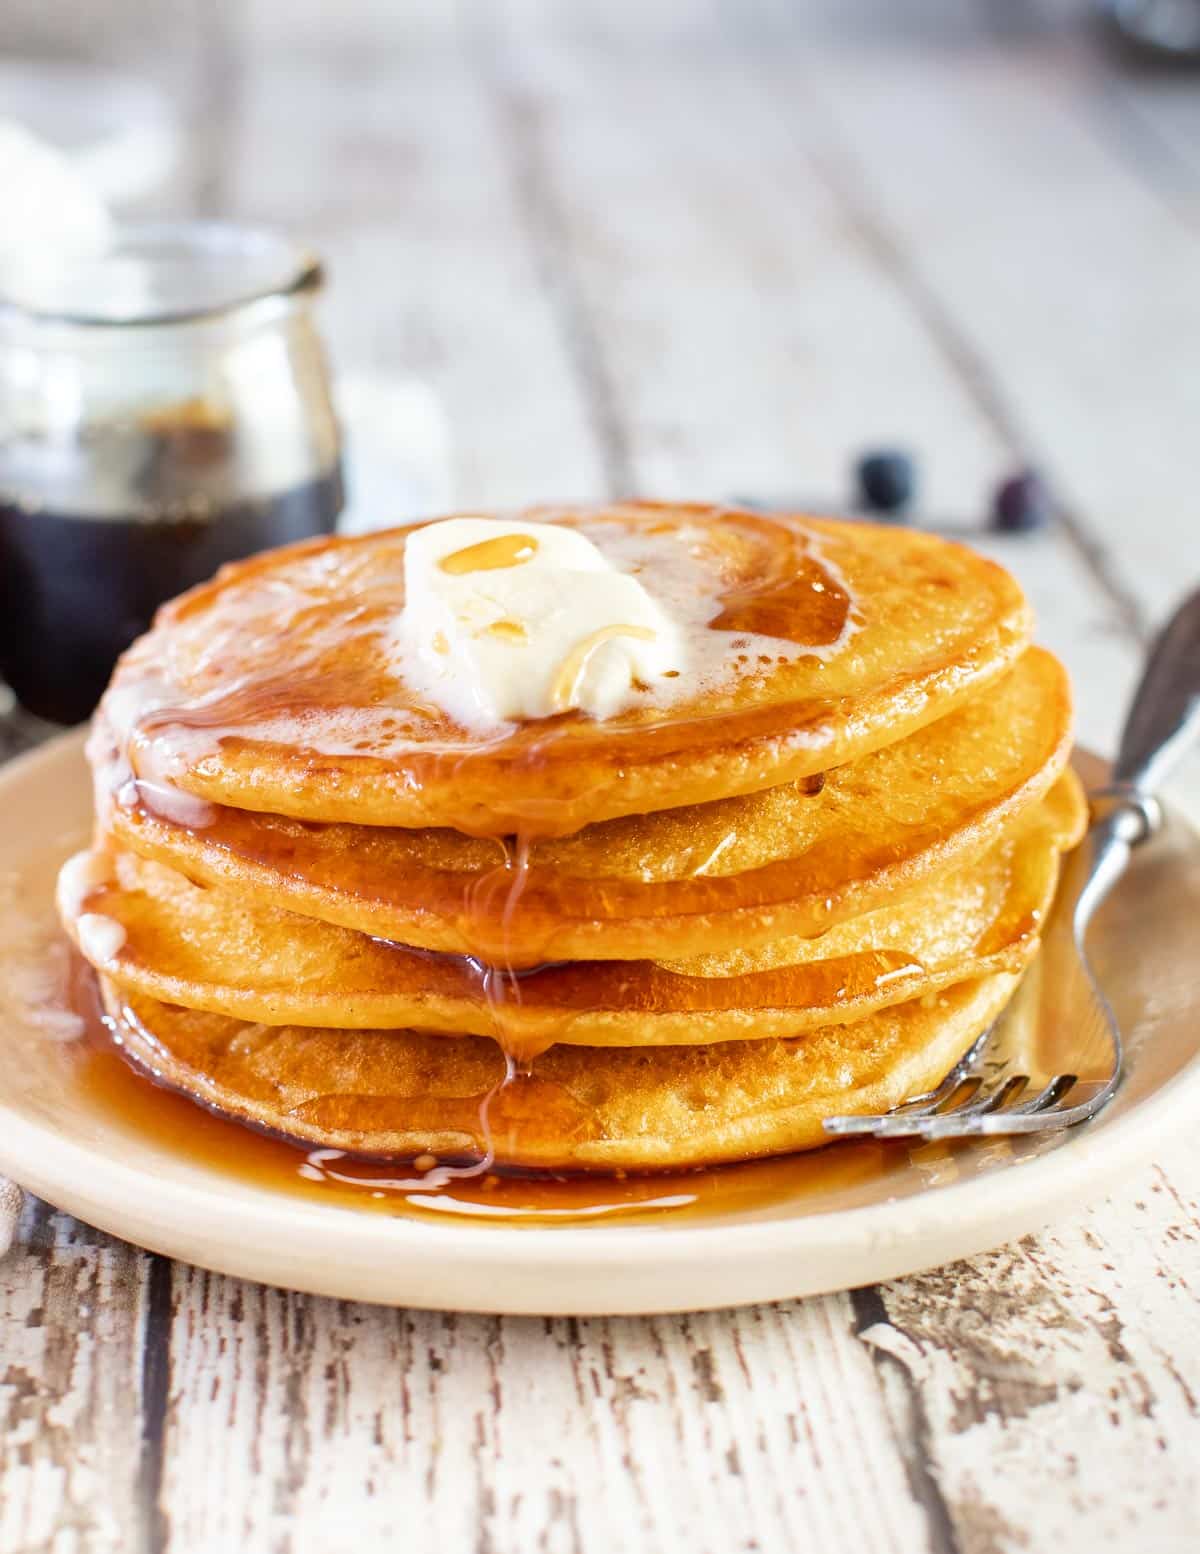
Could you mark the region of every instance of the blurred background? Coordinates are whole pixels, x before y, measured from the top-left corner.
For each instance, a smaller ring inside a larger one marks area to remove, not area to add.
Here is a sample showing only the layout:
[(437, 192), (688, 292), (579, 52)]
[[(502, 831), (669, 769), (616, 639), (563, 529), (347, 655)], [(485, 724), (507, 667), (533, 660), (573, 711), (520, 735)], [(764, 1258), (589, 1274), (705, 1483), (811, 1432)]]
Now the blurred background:
[(1032, 589), (1046, 637), (1077, 669), (1086, 737), (1106, 742), (1149, 627), (1194, 576), (1200, 556), (1194, 469), (1200, 414), (1200, 73), (1200, 6), (1193, 0), (1102, 6), (1072, 0), (346, 0), (5, 1), (0, 10), (0, 111), (63, 143), (126, 214), (229, 216), (273, 224), (315, 246), (331, 276), (321, 315), (347, 437), (352, 522), (381, 522), (447, 506), (636, 494), (845, 506), (855, 500), (854, 463), (865, 448), (911, 454), (919, 485), (911, 517), (984, 530), (999, 480), (1031, 464), (1052, 484), (1058, 511), (1050, 533), (987, 541)]

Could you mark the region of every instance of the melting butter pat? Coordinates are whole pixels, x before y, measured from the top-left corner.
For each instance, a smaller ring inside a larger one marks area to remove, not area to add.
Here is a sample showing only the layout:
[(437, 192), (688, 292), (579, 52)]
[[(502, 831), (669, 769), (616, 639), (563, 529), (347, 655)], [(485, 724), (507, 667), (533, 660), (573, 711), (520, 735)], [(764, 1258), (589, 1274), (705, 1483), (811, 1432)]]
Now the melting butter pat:
[(457, 720), (472, 726), (541, 718), (577, 709), (603, 719), (646, 700), (658, 681), (685, 671), (685, 636), (680, 626), (634, 575), (618, 570), (587, 537), (564, 526), (481, 518), (456, 518), (433, 523), (408, 535), (405, 554), (406, 602), (400, 629), (404, 673), (409, 682)]

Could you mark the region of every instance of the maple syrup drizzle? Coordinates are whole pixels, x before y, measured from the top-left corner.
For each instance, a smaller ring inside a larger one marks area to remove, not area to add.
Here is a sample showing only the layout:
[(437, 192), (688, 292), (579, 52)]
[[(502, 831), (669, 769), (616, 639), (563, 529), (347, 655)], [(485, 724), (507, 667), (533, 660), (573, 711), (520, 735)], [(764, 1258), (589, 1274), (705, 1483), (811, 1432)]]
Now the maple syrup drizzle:
[(528, 640), (528, 632), (526, 626), (518, 620), (505, 618), (493, 622), (483, 628), (482, 635), (494, 636), (499, 639), (515, 642), (524, 642)]
[(440, 559), (437, 564), (440, 570), (450, 575), (461, 576), (480, 571), (506, 570), (529, 562), (538, 551), (538, 540), (530, 534), (514, 533), (485, 540), (454, 552)]
[[(412, 698), (381, 663), (380, 642), (403, 603), (403, 587), (389, 574), (352, 609), (336, 586), (340, 575), (332, 568), (317, 581), (280, 582), (278, 595), (260, 588), (243, 603), (223, 601), (219, 583), (176, 606), (176, 628), (194, 632), (192, 618), (210, 604), (214, 612), (195, 684), (209, 687), (184, 693), (158, 663), (126, 669), (117, 681), (126, 696), (145, 685), (143, 710), (131, 713), (117, 735), (137, 749), (174, 729), (236, 736), (240, 727), (283, 728), (313, 737), (315, 752), (350, 755), (366, 746), (332, 731), (329, 744), (321, 744), (319, 725), (345, 707), (353, 709), (377, 749), (401, 744), (417, 784), (439, 756), (419, 727), (430, 722), (445, 727), (447, 747), (467, 759), (514, 750), (528, 744), (529, 725), (463, 746), (460, 730), (437, 709)], [(700, 576), (708, 579), (706, 614), (692, 624), (701, 639), (716, 633), (732, 640), (717, 651), (727, 678), (755, 676), (789, 658), (765, 649), (789, 645), (792, 658), (836, 652), (858, 626), (851, 594), (823, 550), (820, 536), (800, 521), (713, 509), (707, 516), (726, 525), (737, 543), (752, 550), (751, 581), (738, 573), (721, 584), (719, 559), (685, 582), (676, 578), (670, 607), (694, 612)], [(710, 738), (709, 717), (675, 711), (668, 702), (635, 727), (604, 731), (604, 743), (618, 764), (629, 758), (627, 741), (658, 743), (661, 734), (681, 750)], [(614, 517), (595, 519), (594, 540), (635, 574), (647, 570), (647, 558), (630, 562), (621, 546), (654, 534), (654, 528), (622, 528), (619, 508)], [(263, 656), (231, 684), (214, 683), (213, 674), (229, 653), (236, 657), (246, 635), (263, 640)], [(725, 715), (731, 742), (770, 719), (770, 708)], [(718, 542), (706, 531), (703, 544), (669, 546), (660, 560), (664, 567), (708, 554)], [(445, 559), (439, 565), (499, 546), (502, 560), (525, 535), (488, 540)], [(340, 665), (332, 649), (349, 636), (374, 647)], [(277, 629), (266, 630), (271, 612), (291, 602), (285, 654)], [(738, 652), (737, 632), (761, 638), (753, 652)], [(328, 554), (335, 557), (362, 541), (328, 541)], [(410, 749), (407, 736), (419, 736), (420, 744)]]
[[(506, 1050), (504, 1076), (479, 1099), (479, 1128), (485, 1147), (477, 1159), (462, 1165), (440, 1161), (432, 1152), (417, 1155), (411, 1163), (416, 1176), (390, 1176), (373, 1178), (374, 1190), (408, 1194), (440, 1191), (454, 1183), (475, 1180), (493, 1173), (496, 1163), (495, 1141), (491, 1124), (491, 1107), (495, 1098), (516, 1080), (516, 1063)], [(346, 1151), (326, 1148), (308, 1151), (298, 1173), (303, 1179), (321, 1182), (329, 1181), (351, 1186), (361, 1186), (362, 1182), (351, 1167), (336, 1168), (333, 1163), (353, 1160)]]
[[(756, 577), (753, 583), (731, 589), (723, 596), (721, 612), (710, 623), (713, 629), (798, 641), (814, 648), (827, 648), (842, 639), (853, 610), (849, 590), (809, 535), (787, 528), (787, 545), (767, 547), (773, 564), (765, 577)], [(774, 519), (742, 519), (749, 523), (781, 528)]]
[(607, 641), (622, 637), (652, 642), (657, 635), (652, 628), (629, 624), (614, 624), (597, 629), (573, 646), (560, 665), (551, 686), (550, 701), (556, 712), (566, 711), (577, 703), (579, 685), (596, 650)]
[[(37, 994), (24, 1015), (55, 1053), (56, 1082), (129, 1138), (244, 1184), (322, 1204), (436, 1224), (466, 1218), (513, 1227), (586, 1226), (619, 1219), (636, 1223), (704, 1224), (774, 1212), (782, 1205), (819, 1211), (890, 1177), (900, 1182), (907, 1165), (929, 1155), (930, 1180), (952, 1177), (955, 1165), (943, 1149), (935, 1161), (929, 1149), (856, 1142), (796, 1155), (738, 1164), (660, 1172), (598, 1174), (518, 1170), (494, 1165), (485, 1149), (471, 1159), (384, 1161), (303, 1146), (231, 1120), (156, 1080), (127, 1051), (119, 1023), (103, 1014), (94, 971), (70, 949), (49, 908), (62, 851), (35, 861), (15, 885), (11, 910), (24, 933), (4, 952), (8, 986), (24, 982)], [(502, 1087), (494, 1086), (477, 1099), (480, 1107), (494, 1104)]]
[[(503, 852), (499, 865), (466, 885), (463, 904), (469, 953), (464, 959), (489, 1009), (493, 1033), (506, 1059), (503, 1078), (479, 1099), (479, 1134), (484, 1146), (477, 1159), (463, 1163), (420, 1158), (412, 1176), (379, 1175), (335, 1150), (310, 1151), (296, 1177), (315, 1186), (356, 1188), (370, 1179), (370, 1194), (434, 1195), (466, 1182), (498, 1182), (491, 1110), (498, 1096), (532, 1078), (532, 1061), (556, 1040), (555, 1030), (543, 1028), (535, 1040), (519, 1029), (512, 1012), (521, 1005), (528, 944), (516, 930), (529, 873), (529, 854), (532, 841), (559, 829), (548, 803), (533, 821), (510, 835), (493, 837)], [(242, 726), (290, 715), (313, 694), (295, 667), (276, 673), (267, 670), (179, 705), (170, 696), (149, 705), (134, 719), (121, 755), (130, 762), (118, 799), (197, 830), (209, 818), (203, 800), (195, 800), (194, 820), (188, 818), (189, 797), (171, 786), (170, 738), (165, 761), (153, 754), (159, 738), (180, 730), (229, 736)], [(714, 630), (796, 641), (818, 653), (841, 643), (851, 618), (851, 598), (832, 568), (819, 557), (812, 534), (772, 520), (737, 514), (746, 531), (765, 539), (774, 563), (767, 577), (729, 588), (720, 598), (721, 610), (707, 624)], [(472, 545), (439, 560), (440, 569), (452, 575), (518, 566), (530, 560), (538, 548), (535, 536), (516, 532)], [(621, 635), (650, 640), (655, 633), (644, 627), (627, 625), (602, 628), (577, 645), (561, 666), (556, 683), (556, 702), (567, 706), (592, 653), (605, 641)], [(524, 761), (536, 766), (543, 757), (543, 740), (521, 729)], [(616, 1210), (613, 1205), (592, 1202), (544, 1212), (600, 1214)], [(686, 1192), (656, 1196), (655, 1206), (690, 1204), (696, 1195)], [(421, 783), (423, 766), (418, 758), (411, 763), (413, 782)], [(498, 917), (501, 926), (499, 955), (490, 928)], [(522, 631), (519, 622), (498, 622), (494, 630)], [(407, 712), (438, 718), (437, 709), (406, 708)], [(423, 765), (437, 769), (442, 759), (435, 753)], [(317, 707), (332, 691), (323, 683)], [(786, 544), (770, 543), (779, 532), (786, 535)], [(318, 655), (308, 650), (306, 673)], [(372, 610), (362, 610), (359, 621), (372, 619)], [(487, 956), (476, 953), (482, 943), (490, 948)], [(494, 1209), (496, 1186), (487, 1188)], [(760, 655), (759, 665), (777, 661)], [(734, 648), (750, 646), (736, 637)]]

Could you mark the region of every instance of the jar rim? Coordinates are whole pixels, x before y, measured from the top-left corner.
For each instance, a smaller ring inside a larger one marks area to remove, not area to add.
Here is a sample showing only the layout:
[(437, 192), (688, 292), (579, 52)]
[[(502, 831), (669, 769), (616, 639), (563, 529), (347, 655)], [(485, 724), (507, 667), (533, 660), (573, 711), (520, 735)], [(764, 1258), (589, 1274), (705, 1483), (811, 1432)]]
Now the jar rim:
[(325, 281), (322, 263), (312, 250), (269, 228), (226, 221), (121, 221), (101, 253), (56, 256), (48, 266), (44, 254), (30, 253), (0, 262), (0, 318), (110, 330), (133, 329), (216, 320), (319, 290)]

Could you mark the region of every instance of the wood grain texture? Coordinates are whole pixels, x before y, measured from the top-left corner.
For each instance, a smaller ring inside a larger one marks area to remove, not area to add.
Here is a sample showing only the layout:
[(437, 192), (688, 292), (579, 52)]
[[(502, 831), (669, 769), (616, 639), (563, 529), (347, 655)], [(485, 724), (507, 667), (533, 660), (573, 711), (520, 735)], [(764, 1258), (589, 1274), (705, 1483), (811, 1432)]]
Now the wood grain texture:
[[(877, 220), (929, 295), (962, 353), (961, 364), (996, 430), (1050, 469), (1066, 499), (1070, 533), (1097, 580), (1138, 630), (1179, 599), (1181, 560), (1197, 557), (1189, 499), (1174, 479), (1177, 457), (1200, 410), (1195, 353), (1200, 334), (1200, 235), (1096, 130), (1086, 95), (1052, 52), (1022, 44), (959, 54), (948, 70), (934, 52), (892, 55), (830, 47), (804, 70), (803, 84), (828, 117), (830, 155), (844, 161), (845, 176), (859, 179)], [(776, 54), (762, 64), (779, 89), (797, 79)], [(898, 177), (899, 168), (920, 169), (920, 176)]]
[[(767, 1549), (858, 1546), (870, 1554), (925, 1549), (928, 1513), (912, 1496), (880, 1407), (870, 1351), (855, 1338), (849, 1298), (684, 1319), (554, 1320), (485, 1318), (372, 1310), (270, 1292), (180, 1268), (176, 1277), (176, 1319), (183, 1341), (173, 1382), (167, 1441), (170, 1548), (262, 1547), (308, 1553), (334, 1546), (352, 1504), (357, 1535), (371, 1548), (406, 1536), (427, 1547), (505, 1551)], [(199, 1476), (252, 1483), (251, 1494), (235, 1502), (189, 1492)], [(888, 1514), (863, 1525), (857, 1513), (864, 1488)], [(845, 1459), (859, 1465), (853, 1481), (834, 1468)]]
[(294, 41), (243, 74), (237, 100), (238, 146), (230, 163), (225, 196), (230, 208), (283, 222), (302, 232), (326, 254), (333, 282), (324, 315), (336, 360), (367, 368), (419, 374), (440, 398), (454, 433), (451, 476), (457, 502), (502, 505), (555, 496), (600, 496), (606, 487), (598, 446), (572, 368), (572, 347), (544, 272), (544, 257), (525, 220), (516, 171), (502, 155), (490, 103), (479, 91), (468, 52), (414, 30), (402, 56), (372, 50), (356, 32), (355, 41), (309, 48)]
[(1143, 1546), (1173, 1554), (1193, 1550), (1200, 1521), (1200, 1416), (1194, 1363), (1200, 1236), (1200, 1175), (1191, 1143), (1177, 1146), (1108, 1202), (1084, 1210), (1076, 1221), (994, 1253), (855, 1296), (864, 1341), (872, 1347), (892, 1422), (900, 1437), (924, 1442), (927, 1464), (962, 1554), (986, 1554), (1019, 1547), (1121, 1549)]
[[(883, 5), (880, 0), (492, 0), (211, 5), (186, 0), (164, 55), (199, 131), (169, 204), (281, 221), (327, 252), (334, 281), (325, 316), (335, 358), (347, 366), (420, 375), (445, 408), (454, 434), (449, 481), (463, 504), (628, 492), (837, 503), (864, 442), (904, 442), (921, 455), (928, 511), (978, 523), (989, 487), (1015, 460), (1036, 456), (1068, 499), (1069, 525), (1032, 542), (986, 541), (1030, 589), (1045, 638), (1075, 671), (1085, 739), (1110, 744), (1146, 625), (1197, 567), (1181, 459), (1196, 422), (1196, 99), (1173, 84), (1122, 76), (1072, 23), (1078, 0)], [(800, 1303), (681, 1319), (541, 1321), (385, 1311), (286, 1294), (147, 1258), (33, 1203), (0, 1270), (0, 1554), (293, 1553), (406, 1546), (488, 1554), (696, 1554), (812, 1548), (838, 1554), (1012, 1554), (1021, 1549), (1190, 1551), (1200, 1522), (1200, 1162), (1189, 1140), (1104, 1202), (1022, 1245), (880, 1288)]]
[(28, 1201), (12, 1250), (0, 1262), (0, 1550), (5, 1554), (50, 1554), (78, 1550), (99, 1554), (132, 1554), (149, 1545), (140, 1489), (145, 1457), (140, 1403), (148, 1257), (34, 1201)]

